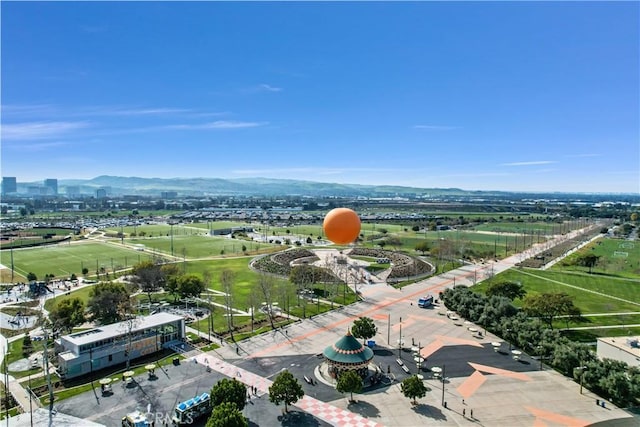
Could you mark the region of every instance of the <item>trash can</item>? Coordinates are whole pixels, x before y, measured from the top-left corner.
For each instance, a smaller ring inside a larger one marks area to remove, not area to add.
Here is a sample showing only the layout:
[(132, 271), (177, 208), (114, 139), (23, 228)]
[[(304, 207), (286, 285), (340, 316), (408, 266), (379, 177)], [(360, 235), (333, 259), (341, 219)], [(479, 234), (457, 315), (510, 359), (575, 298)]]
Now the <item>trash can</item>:
[(174, 357), (172, 361), (174, 366), (176, 366), (180, 365), (180, 361), (178, 357)]
[(367, 346), (370, 348), (374, 348), (376, 344), (377, 343), (373, 340), (368, 340), (367, 342)]

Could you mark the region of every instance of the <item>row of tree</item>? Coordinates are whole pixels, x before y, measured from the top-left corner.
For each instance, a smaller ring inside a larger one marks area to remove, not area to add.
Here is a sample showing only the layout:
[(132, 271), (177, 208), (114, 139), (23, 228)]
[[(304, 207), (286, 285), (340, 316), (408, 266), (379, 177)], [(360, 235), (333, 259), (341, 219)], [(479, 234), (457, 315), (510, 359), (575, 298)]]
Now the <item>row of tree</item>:
[[(625, 363), (606, 359), (600, 360), (588, 345), (572, 341), (561, 335), (559, 331), (553, 329), (553, 321), (559, 316), (575, 317), (581, 315), (569, 296), (563, 293), (549, 293), (526, 296), (518, 283), (502, 283), (489, 288), (487, 296), (475, 293), (465, 286), (459, 286), (445, 290), (440, 296), (446, 307), (450, 310), (457, 312), (460, 316), (480, 325), (514, 345), (543, 360), (563, 374), (582, 381), (586, 387), (622, 407), (637, 405), (640, 400), (640, 368), (630, 366)], [(511, 302), (511, 297), (516, 294), (523, 299), (522, 309), (518, 310)]]

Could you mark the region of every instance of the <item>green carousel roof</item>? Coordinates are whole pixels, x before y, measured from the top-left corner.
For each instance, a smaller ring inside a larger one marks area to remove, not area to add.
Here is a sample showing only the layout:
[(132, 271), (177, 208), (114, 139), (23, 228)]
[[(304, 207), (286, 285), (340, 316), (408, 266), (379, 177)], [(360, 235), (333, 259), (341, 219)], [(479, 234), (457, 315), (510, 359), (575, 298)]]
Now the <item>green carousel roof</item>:
[(363, 346), (358, 340), (351, 335), (350, 331), (346, 331), (348, 333), (334, 344), (325, 348), (323, 354), (325, 358), (331, 361), (339, 363), (356, 364), (364, 363), (370, 361), (373, 357), (373, 351), (368, 347)]

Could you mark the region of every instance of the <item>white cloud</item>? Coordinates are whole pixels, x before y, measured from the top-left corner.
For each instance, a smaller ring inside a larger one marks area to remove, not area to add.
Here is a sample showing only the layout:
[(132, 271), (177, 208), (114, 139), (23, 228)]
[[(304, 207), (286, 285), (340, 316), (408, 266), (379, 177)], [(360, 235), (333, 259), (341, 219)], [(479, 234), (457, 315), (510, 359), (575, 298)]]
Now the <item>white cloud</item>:
[(16, 151), (29, 152), (36, 152), (43, 151), (54, 148), (55, 149), (61, 147), (71, 145), (67, 142), (58, 141), (60, 142), (27, 143), (23, 142), (18, 144), (14, 144), (9, 146), (5, 145), (6, 148)]
[(260, 88), (265, 91), (274, 92), (279, 92), (283, 90), (282, 88), (273, 86), (266, 84), (260, 84)]
[(601, 154), (589, 153), (584, 153), (586, 154), (581, 154), (567, 155), (564, 157), (571, 158), (583, 158), (594, 157), (598, 157), (602, 156)]
[(24, 122), (26, 123), (6, 124), (2, 124), (2, 138), (8, 140), (25, 140), (44, 139), (56, 137), (80, 129), (90, 126), (87, 122)]
[(427, 130), (444, 131), (453, 130), (458, 128), (454, 126), (432, 125), (414, 125), (413, 128), (416, 129)]
[(168, 125), (161, 128), (167, 129), (186, 130), (196, 130), (219, 129), (231, 129), (252, 128), (257, 127), (264, 126), (268, 124), (268, 122), (253, 122), (231, 121), (216, 121), (208, 123), (194, 124)]
[(543, 161), (531, 161), (519, 162), (503, 163), (499, 165), (501, 166), (522, 166), (543, 165), (559, 163), (556, 161), (550, 161), (547, 160)]

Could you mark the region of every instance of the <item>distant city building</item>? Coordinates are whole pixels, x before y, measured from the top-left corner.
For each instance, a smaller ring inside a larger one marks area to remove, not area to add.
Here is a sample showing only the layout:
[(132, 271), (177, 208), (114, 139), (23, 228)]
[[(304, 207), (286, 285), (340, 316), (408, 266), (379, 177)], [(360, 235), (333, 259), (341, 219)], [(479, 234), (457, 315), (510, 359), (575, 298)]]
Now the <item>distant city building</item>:
[(80, 187), (78, 186), (66, 186), (66, 194), (69, 196), (76, 196), (80, 195)]
[(164, 191), (162, 192), (161, 193), (161, 198), (166, 199), (176, 198), (178, 194), (176, 191)]
[(45, 179), (44, 182), (44, 186), (47, 190), (48, 195), (58, 195), (58, 180), (56, 179)]
[(96, 198), (99, 199), (106, 198), (107, 196), (107, 190), (103, 188), (101, 188), (96, 190)]
[(2, 194), (6, 194), (15, 193), (17, 192), (17, 184), (16, 177), (3, 177), (2, 180)]
[(27, 189), (27, 193), (31, 195), (41, 195), (46, 193), (46, 189), (42, 186), (28, 186)]
[(94, 371), (121, 364), (126, 363), (127, 359), (131, 360), (157, 352), (165, 348), (181, 344), (185, 337), (185, 322), (184, 317), (164, 312), (127, 321), (106, 325), (60, 337), (55, 343), (56, 347), (58, 364), (58, 372), (61, 378), (67, 379), (90, 373)]
[(630, 366), (640, 367), (640, 336), (628, 337), (613, 337), (597, 338), (597, 354), (600, 359), (606, 358), (627, 363)]

